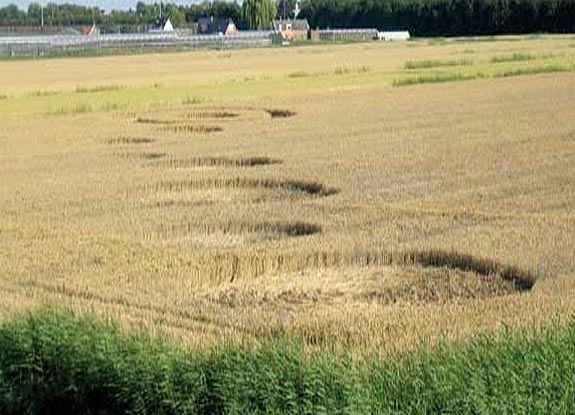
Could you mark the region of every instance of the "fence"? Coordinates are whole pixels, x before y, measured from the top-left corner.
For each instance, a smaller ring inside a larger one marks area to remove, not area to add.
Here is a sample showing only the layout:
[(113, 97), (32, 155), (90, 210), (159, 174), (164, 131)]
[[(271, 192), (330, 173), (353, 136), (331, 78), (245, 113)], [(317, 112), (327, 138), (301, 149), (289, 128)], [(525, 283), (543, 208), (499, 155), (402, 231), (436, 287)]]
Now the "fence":
[(46, 56), (76, 54), (106, 54), (124, 51), (140, 51), (166, 49), (223, 49), (253, 47), (266, 47), (272, 44), (272, 31), (240, 32), (237, 36), (231, 37), (219, 35), (198, 35), (187, 33), (108, 34), (95, 36), (22, 36), (0, 37), (0, 57), (19, 57)]
[(368, 28), (366, 29), (333, 29), (319, 30), (319, 39), (323, 41), (363, 41), (372, 40), (378, 37), (378, 30), (374, 28)]
[[(274, 31), (252, 31), (240, 32), (235, 36), (211, 35), (198, 35), (189, 30), (179, 30), (171, 33), (119, 34), (105, 34), (94, 36), (76, 36), (54, 35), (28, 36), (0, 36), (0, 58), (17, 57), (49, 56), (83, 54), (109, 54), (127, 52), (140, 52), (176, 49), (180, 50), (207, 49), (224, 49), (272, 46)], [(366, 41), (378, 38), (378, 29), (328, 29), (326, 30), (312, 31), (312, 40), (331, 41)]]

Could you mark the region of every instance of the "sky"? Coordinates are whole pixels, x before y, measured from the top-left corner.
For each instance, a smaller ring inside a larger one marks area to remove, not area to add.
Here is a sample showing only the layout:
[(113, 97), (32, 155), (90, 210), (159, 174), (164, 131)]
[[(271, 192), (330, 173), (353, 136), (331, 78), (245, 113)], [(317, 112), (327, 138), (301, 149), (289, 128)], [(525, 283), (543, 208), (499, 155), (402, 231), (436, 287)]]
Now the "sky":
[[(92, 7), (95, 6), (104, 9), (108, 11), (112, 9), (125, 9), (134, 8), (139, 0), (41, 0), (45, 4), (49, 2), (58, 4), (65, 3), (70, 3), (83, 5)], [(0, 0), (0, 7), (4, 7), (10, 4), (16, 4), (20, 9), (27, 10), (29, 4), (33, 2), (41, 2), (38, 0)], [(179, 4), (188, 5), (192, 3), (198, 3), (202, 0), (166, 0), (171, 3), (175, 3)], [(149, 4), (154, 3), (154, 0), (141, 0), (145, 3)], [(241, 3), (241, 0), (236, 0), (236, 2)]]

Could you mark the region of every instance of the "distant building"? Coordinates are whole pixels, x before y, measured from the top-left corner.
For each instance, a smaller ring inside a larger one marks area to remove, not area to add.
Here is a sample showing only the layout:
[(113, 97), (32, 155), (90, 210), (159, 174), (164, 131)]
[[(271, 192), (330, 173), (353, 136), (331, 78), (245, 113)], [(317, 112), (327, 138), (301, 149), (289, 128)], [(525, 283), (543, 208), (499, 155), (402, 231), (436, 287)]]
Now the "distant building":
[(82, 34), (82, 27), (78, 27), (64, 26), (63, 28), (62, 26), (60, 31), (56, 33), (56, 35), (61, 36), (81, 36)]
[(377, 39), (381, 41), (405, 41), (410, 39), (410, 35), (409, 31), (380, 31), (377, 35)]
[(227, 36), (235, 36), (237, 33), (237, 28), (235, 24), (232, 19), (226, 18), (217, 18), (211, 17), (209, 18), (202, 18), (198, 20), (198, 34), (221, 34)]
[(100, 29), (94, 24), (91, 26), (83, 26), (82, 29), (82, 34), (86, 36), (96, 36), (100, 34)]
[(308, 38), (310, 27), (307, 19), (291, 19), (287, 20), (274, 20), (273, 24), (275, 32), (281, 34), (282, 39), (290, 41), (293, 40), (304, 40)]
[(155, 21), (153, 28), (149, 31), (152, 33), (169, 32), (173, 32), (174, 28), (169, 17), (167, 18), (160, 18)]
[(312, 38), (318, 39), (322, 41), (341, 42), (359, 42), (377, 39), (380, 32), (375, 28), (348, 28), (344, 29), (320, 29), (318, 34), (314, 33), (317, 31), (312, 31)]

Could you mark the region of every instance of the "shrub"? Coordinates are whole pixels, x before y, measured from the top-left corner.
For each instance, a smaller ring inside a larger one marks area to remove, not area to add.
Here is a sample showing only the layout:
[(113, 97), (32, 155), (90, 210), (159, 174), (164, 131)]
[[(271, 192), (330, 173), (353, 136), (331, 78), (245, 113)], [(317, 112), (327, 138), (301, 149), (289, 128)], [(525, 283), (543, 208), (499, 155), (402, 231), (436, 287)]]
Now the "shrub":
[(0, 327), (0, 414), (48, 414), (71, 413), (96, 414), (364, 414), (379, 413), (402, 414), (501, 414), (506, 413), (563, 414), (575, 412), (575, 321), (565, 327), (555, 322), (545, 329), (504, 334), (498, 337), (483, 334), (463, 346), (441, 343), (432, 348), (423, 346), (416, 355), (403, 357), (374, 357), (360, 363), (326, 350), (306, 354), (300, 346), (279, 340), (254, 348), (217, 348), (210, 352), (186, 352), (142, 334), (124, 335), (117, 325), (67, 313), (44, 310), (9, 322)]

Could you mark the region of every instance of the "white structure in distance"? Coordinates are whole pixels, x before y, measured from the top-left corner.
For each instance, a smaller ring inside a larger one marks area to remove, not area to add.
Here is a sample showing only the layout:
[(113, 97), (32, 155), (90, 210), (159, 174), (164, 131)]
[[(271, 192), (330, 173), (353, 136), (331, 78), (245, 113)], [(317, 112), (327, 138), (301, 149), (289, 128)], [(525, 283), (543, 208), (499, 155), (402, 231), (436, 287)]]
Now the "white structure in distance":
[(410, 35), (409, 31), (379, 31), (377, 37), (378, 40), (383, 41), (405, 41), (410, 39)]

